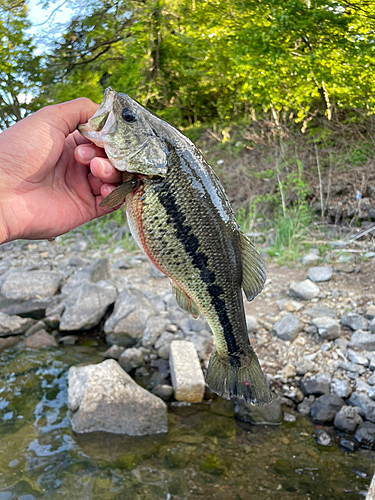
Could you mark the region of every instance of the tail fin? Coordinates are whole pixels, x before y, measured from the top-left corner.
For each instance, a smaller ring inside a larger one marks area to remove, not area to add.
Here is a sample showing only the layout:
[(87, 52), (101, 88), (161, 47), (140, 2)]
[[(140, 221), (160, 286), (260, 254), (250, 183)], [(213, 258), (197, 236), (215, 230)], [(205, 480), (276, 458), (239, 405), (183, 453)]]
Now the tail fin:
[(272, 394), (267, 384), (260, 366), (256, 355), (254, 351), (249, 351), (249, 353), (237, 356), (228, 354), (224, 355), (218, 354), (215, 348), (211, 355), (206, 377), (207, 384), (212, 391), (220, 395), (227, 397), (237, 396), (244, 399), (248, 402), (258, 405), (265, 405), (270, 403), (272, 399)]

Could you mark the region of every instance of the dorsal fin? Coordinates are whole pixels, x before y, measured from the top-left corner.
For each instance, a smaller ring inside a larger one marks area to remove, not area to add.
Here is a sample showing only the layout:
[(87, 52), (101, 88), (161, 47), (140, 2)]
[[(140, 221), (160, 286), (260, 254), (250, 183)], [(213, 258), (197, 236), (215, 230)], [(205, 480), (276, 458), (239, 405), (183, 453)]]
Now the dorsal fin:
[(108, 208), (114, 208), (123, 202), (127, 195), (133, 190), (136, 185), (138, 181), (134, 180), (130, 180), (118, 186), (101, 202), (99, 206), (103, 208), (103, 207)]
[(200, 310), (192, 300), (192, 299), (173, 282), (172, 283), (172, 290), (178, 305), (182, 309), (192, 314), (192, 315), (196, 320), (200, 314)]
[(242, 270), (243, 274), (242, 281), (242, 287), (249, 302), (262, 291), (266, 278), (266, 270), (264, 261), (247, 236), (240, 230), (240, 244), (242, 259)]

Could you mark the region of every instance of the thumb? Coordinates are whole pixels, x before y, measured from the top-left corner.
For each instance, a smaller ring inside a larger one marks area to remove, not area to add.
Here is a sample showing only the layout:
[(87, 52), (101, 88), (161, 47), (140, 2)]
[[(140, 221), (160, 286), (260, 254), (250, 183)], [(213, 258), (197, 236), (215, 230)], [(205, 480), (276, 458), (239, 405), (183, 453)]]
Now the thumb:
[(79, 98), (74, 100), (59, 104), (48, 106), (43, 108), (45, 120), (50, 122), (56, 128), (62, 131), (66, 137), (75, 130), (80, 123), (85, 123), (89, 120), (99, 106), (88, 98)]

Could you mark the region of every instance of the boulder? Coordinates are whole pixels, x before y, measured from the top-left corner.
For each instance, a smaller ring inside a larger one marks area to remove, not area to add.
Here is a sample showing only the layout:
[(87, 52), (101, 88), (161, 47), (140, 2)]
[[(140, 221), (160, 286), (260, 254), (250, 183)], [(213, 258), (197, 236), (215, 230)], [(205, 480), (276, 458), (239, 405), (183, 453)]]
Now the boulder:
[(363, 422), (357, 429), (354, 436), (361, 446), (372, 449), (375, 449), (375, 424), (370, 422)]
[(313, 420), (319, 423), (323, 424), (328, 423), (333, 421), (337, 412), (341, 409), (344, 404), (343, 400), (335, 394), (325, 394), (317, 399), (311, 409), (311, 416)]
[(315, 297), (317, 297), (320, 292), (319, 287), (309, 279), (299, 282), (295, 282), (291, 283), (288, 293), (290, 297), (296, 298), (300, 300), (310, 300)]
[(355, 331), (358, 330), (367, 330), (368, 328), (368, 321), (362, 316), (356, 313), (351, 312), (347, 312), (342, 316), (341, 323), (342, 325), (350, 328)]
[(140, 290), (130, 287), (122, 289), (116, 300), (114, 310), (110, 317), (106, 321), (104, 327), (107, 343), (121, 345), (127, 347), (134, 345), (137, 341), (141, 339), (146, 326), (147, 320), (156, 313), (148, 300)]
[(60, 330), (64, 331), (87, 330), (99, 324), (109, 306), (114, 303), (118, 295), (116, 287), (110, 282), (103, 281), (96, 284), (84, 282), (77, 286), (67, 298), (64, 302), (65, 308), (60, 321)]
[(30, 336), (25, 339), (24, 343), (25, 347), (33, 349), (37, 349), (47, 347), (57, 347), (57, 343), (55, 338), (46, 331), (42, 329)]
[(333, 378), (330, 384), (331, 393), (335, 394), (340, 397), (343, 398), (349, 398), (352, 392), (352, 388), (349, 382), (346, 380), (335, 378)]
[(311, 281), (316, 282), (321, 282), (328, 281), (332, 278), (333, 271), (332, 267), (326, 266), (318, 266), (314, 267), (310, 267), (308, 271), (308, 277)]
[(109, 359), (97, 365), (91, 365), (80, 367), (70, 367), (69, 373), (68, 406), (71, 412), (72, 429), (78, 433), (84, 433), (98, 431), (103, 431), (120, 434), (127, 434), (133, 436), (140, 436), (167, 432), (168, 428), (167, 415), (167, 407), (163, 400), (145, 390), (137, 384), (133, 380), (118, 364), (115, 360)]
[(355, 347), (366, 350), (371, 351), (375, 351), (375, 334), (365, 332), (361, 330), (358, 330), (353, 333), (348, 346), (356, 348)]
[(288, 340), (290, 341), (294, 339), (303, 328), (303, 324), (296, 316), (291, 313), (288, 313), (282, 318), (274, 323), (272, 330), (272, 333), (283, 340)]
[(321, 317), (317, 317), (312, 320), (312, 324), (316, 327), (321, 338), (327, 340), (334, 340), (340, 336), (340, 326), (336, 319), (328, 316)]
[(205, 389), (205, 382), (197, 352), (193, 344), (186, 341), (177, 341), (172, 342), (170, 346), (170, 356), (169, 360), (170, 366), (172, 385), (175, 392), (175, 399), (179, 401), (197, 402), (201, 402), (203, 398)]
[(329, 393), (330, 389), (331, 376), (327, 373), (321, 373), (321, 374), (310, 376), (312, 377), (306, 377), (302, 378), (300, 383), (302, 392), (306, 395), (313, 395), (318, 396)]
[(35, 321), (30, 318), (24, 318), (17, 316), (11, 316), (0, 311), (0, 337), (4, 337), (6, 336), (23, 334), (32, 326)]
[(24, 302), (19, 303), (17, 302), (7, 306), (7, 307), (1, 309), (1, 311), (7, 314), (12, 315), (17, 315), (23, 317), (30, 317), (36, 319), (40, 319), (46, 316), (46, 311), (53, 303), (53, 297), (48, 297), (44, 299), (35, 299)]
[(283, 418), (283, 414), (281, 408), (281, 404), (279, 399), (273, 399), (269, 405), (263, 406), (257, 406), (246, 403), (241, 401), (237, 401), (235, 405), (235, 416), (242, 421), (260, 425), (271, 424), (277, 425), (282, 422)]
[(363, 421), (356, 408), (351, 406), (342, 406), (340, 410), (336, 414), (334, 420), (334, 426), (341, 431), (346, 432), (354, 432), (357, 426), (361, 424)]

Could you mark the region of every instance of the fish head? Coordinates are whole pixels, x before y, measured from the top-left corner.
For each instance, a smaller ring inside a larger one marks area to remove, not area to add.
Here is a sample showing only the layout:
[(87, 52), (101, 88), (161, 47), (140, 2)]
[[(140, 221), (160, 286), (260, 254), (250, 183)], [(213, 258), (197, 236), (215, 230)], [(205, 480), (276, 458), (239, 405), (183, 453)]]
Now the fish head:
[(96, 112), (87, 123), (77, 126), (80, 133), (98, 146), (104, 149), (112, 165), (118, 170), (147, 175), (157, 175), (164, 176), (167, 171), (167, 145), (156, 131), (163, 122), (126, 94), (115, 92), (110, 86), (105, 92), (103, 100)]

